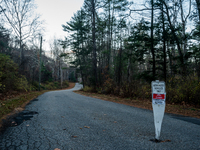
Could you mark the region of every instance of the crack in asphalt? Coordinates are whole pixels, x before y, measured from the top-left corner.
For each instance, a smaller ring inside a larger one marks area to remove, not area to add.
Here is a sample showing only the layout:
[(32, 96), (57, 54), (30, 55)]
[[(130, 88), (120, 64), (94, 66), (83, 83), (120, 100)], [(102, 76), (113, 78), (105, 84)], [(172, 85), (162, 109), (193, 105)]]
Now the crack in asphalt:
[(156, 149), (160, 150), (164, 149), (168, 150), (172, 149), (200, 149), (200, 143), (199, 145), (200, 138), (199, 134), (200, 132), (199, 125), (189, 122), (184, 121), (166, 114), (163, 123), (161, 137), (162, 141), (167, 141), (169, 138), (170, 142), (159, 143), (148, 141), (153, 138), (155, 133), (154, 131), (153, 116), (152, 111), (145, 110), (124, 105), (83, 96), (76, 94), (71, 91), (79, 89), (83, 86), (77, 83), (75, 88), (70, 90), (57, 91), (47, 92), (30, 102), (23, 111), (7, 121), (6, 127), (4, 131), (0, 133), (0, 150), (53, 150), (56, 148), (63, 150), (73, 149), (77, 150), (112, 149), (124, 150), (145, 149)]

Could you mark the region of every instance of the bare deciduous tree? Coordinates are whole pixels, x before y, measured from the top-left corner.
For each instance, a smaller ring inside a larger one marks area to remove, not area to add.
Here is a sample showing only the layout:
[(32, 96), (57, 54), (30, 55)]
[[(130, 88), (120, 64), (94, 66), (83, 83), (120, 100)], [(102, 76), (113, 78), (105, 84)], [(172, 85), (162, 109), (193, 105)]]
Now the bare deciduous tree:
[(39, 15), (34, 13), (35, 5), (33, 2), (33, 0), (3, 0), (1, 5), (0, 8), (3, 13), (5, 17), (5, 19), (11, 27), (14, 32), (15, 36), (17, 37), (19, 41), (20, 53), (20, 65), (23, 61), (23, 56), (24, 58), (23, 49), (23, 42), (29, 38), (30, 38), (42, 31), (41, 30), (42, 21), (38, 20), (40, 19), (40, 16)]
[(55, 38), (51, 41), (50, 46), (51, 49), (51, 53), (55, 62), (55, 63), (52, 69), (53, 69), (53, 73), (52, 71), (54, 79), (58, 81), (59, 80), (61, 81), (61, 85), (62, 87), (63, 78), (62, 67), (64, 64), (64, 63), (63, 59), (62, 54), (65, 53), (64, 49), (60, 42), (62, 40), (59, 40), (54, 37)]

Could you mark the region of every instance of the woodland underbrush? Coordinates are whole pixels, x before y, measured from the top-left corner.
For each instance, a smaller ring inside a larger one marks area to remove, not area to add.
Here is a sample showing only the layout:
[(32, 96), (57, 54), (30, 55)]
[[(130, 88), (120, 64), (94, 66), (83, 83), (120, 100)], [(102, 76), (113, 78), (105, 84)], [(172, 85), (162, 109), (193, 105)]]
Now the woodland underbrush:
[(19, 74), (18, 71), (18, 67), (16, 63), (8, 56), (3, 54), (0, 54), (0, 93), (4, 94), (10, 91), (27, 91), (25, 92), (32, 90), (32, 86), (29, 84), (27, 80), (24, 76)]
[[(3, 100), (8, 99), (14, 95), (14, 96), (18, 94), (19, 93), (35, 91), (38, 91), (39, 89), (39, 82), (35, 81), (28, 81), (24, 75), (19, 74), (18, 68), (19, 69), (18, 65), (10, 58), (10, 56), (3, 54), (0, 53), (0, 100)], [(50, 81), (52, 82), (46, 81), (40, 85), (41, 90), (54, 90), (59, 89), (66, 88), (69, 86), (69, 82), (67, 81), (63, 81), (62, 83), (57, 81)]]
[[(198, 108), (200, 108), (200, 83), (197, 77), (180, 77), (176, 76), (178, 77), (172, 77), (166, 80), (166, 101), (168, 104), (172, 104), (185, 105), (194, 106)], [(137, 80), (134, 80), (130, 82), (124, 82), (119, 86), (117, 86), (113, 80), (109, 78), (104, 82), (103, 86), (98, 88), (97, 91), (100, 94), (110, 94), (121, 97), (122, 98), (129, 98), (133, 100), (138, 99), (142, 100), (151, 101), (152, 99), (151, 87), (151, 83), (146, 82)], [(92, 87), (85, 86), (82, 91), (88, 92), (92, 92), (94, 91)]]
[(52, 82), (47, 82), (43, 84), (41, 84), (42, 86), (41, 87), (45, 90), (52, 90), (66, 88), (69, 86), (69, 82), (67, 81), (63, 81), (62, 84), (62, 86), (60, 82), (56, 81)]

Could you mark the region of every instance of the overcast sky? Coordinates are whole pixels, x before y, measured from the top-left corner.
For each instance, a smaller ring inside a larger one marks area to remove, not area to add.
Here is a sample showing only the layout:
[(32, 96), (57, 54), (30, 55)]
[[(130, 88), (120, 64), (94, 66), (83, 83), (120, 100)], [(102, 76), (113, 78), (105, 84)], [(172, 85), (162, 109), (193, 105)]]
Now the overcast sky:
[(65, 38), (63, 37), (67, 34), (62, 30), (62, 24), (66, 24), (66, 22), (70, 21), (70, 20), (74, 13), (76, 13), (82, 7), (84, 0), (35, 0), (35, 4), (37, 5), (37, 9), (36, 12), (42, 15), (40, 19), (45, 20), (46, 24), (45, 25), (46, 30), (44, 38), (45, 42), (44, 43), (45, 48), (49, 49), (48, 48), (48, 42), (49, 40), (54, 38), (54, 36), (57, 38)]

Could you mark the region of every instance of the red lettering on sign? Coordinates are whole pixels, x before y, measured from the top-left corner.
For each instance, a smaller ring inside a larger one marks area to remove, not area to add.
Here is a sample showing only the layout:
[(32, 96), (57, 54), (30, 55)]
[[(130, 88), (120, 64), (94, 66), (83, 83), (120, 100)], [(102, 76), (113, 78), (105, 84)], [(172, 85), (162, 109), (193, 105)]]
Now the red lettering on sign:
[(165, 94), (153, 94), (153, 99), (165, 99)]

